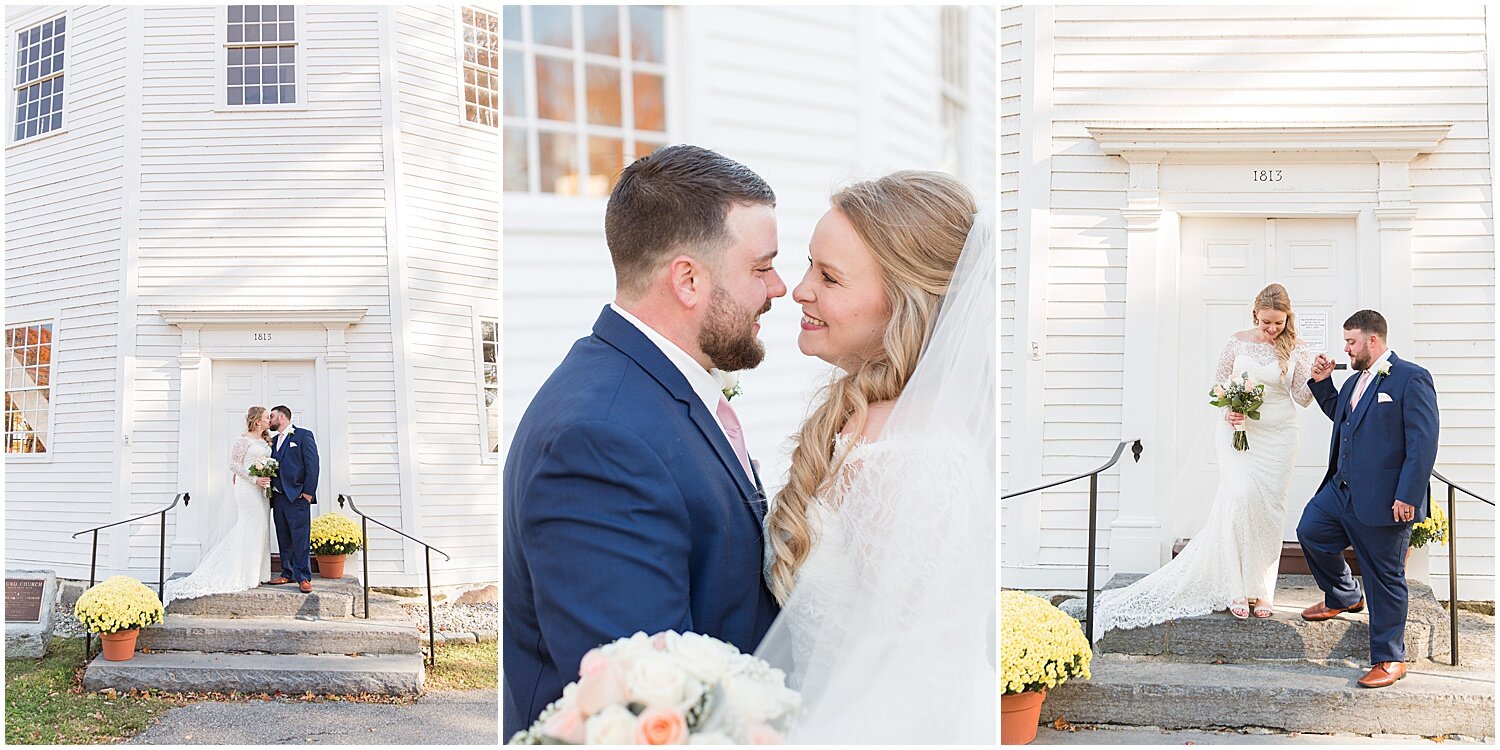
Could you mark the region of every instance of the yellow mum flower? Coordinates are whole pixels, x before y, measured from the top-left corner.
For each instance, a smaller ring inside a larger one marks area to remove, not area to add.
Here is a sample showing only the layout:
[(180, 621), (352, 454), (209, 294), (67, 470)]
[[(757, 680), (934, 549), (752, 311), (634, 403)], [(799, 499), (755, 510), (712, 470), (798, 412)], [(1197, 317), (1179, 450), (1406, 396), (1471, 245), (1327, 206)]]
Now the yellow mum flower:
[(338, 513), (326, 513), (312, 520), (310, 530), (310, 543), (312, 553), (318, 555), (343, 555), (352, 554), (361, 548), (361, 537), (359, 525), (348, 517)]
[(85, 591), (75, 605), (74, 614), (88, 631), (99, 633), (111, 633), (161, 623), (164, 618), (164, 610), (155, 592), (138, 580), (127, 576), (113, 576)]
[(1078, 621), (1043, 599), (1017, 591), (1001, 591), (1001, 681), (1004, 694), (1013, 694), (1056, 687), (1071, 678), (1090, 679), (1089, 667), (1092, 651)]

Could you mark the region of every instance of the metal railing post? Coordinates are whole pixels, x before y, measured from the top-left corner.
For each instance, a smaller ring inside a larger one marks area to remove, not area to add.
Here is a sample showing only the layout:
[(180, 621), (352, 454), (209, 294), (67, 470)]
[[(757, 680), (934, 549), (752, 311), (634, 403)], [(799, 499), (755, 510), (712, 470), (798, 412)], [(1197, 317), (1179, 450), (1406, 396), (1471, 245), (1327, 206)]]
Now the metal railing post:
[(1458, 599), (1456, 537), (1456, 491), (1454, 485), (1447, 483), (1448, 530), (1448, 559), (1449, 567), (1450, 611), (1450, 665), (1457, 666), (1459, 658), (1458, 619)]
[(430, 564), (430, 558), (431, 548), (427, 546), (424, 552), (426, 572), (427, 608), (429, 620), (429, 649), (431, 666), (435, 669), (437, 661), (435, 646), (435, 614), (433, 606)]
[[(99, 529), (94, 529), (91, 535), (91, 558), (89, 582), (88, 588), (92, 588), (95, 584), (97, 556), (98, 537)], [(92, 633), (86, 629), (86, 639), (85, 664), (92, 658), (91, 648), (92, 642)]]
[(1094, 623), (1096, 556), (1097, 510), (1098, 473), (1090, 474), (1088, 551), (1087, 558), (1086, 624), (1085, 636), (1090, 646), (1093, 646)]
[(361, 515), (362, 551), (362, 577), (364, 596), (364, 619), (369, 619), (370, 615), (369, 586), (369, 564), (368, 535), (367, 530), (368, 522), (366, 518)]

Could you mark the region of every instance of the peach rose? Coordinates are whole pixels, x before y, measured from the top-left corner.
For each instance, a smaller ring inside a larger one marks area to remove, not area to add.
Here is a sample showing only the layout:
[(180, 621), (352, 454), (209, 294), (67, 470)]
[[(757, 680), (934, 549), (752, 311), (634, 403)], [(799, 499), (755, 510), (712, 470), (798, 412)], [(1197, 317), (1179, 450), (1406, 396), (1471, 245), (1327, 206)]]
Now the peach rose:
[(784, 739), (781, 734), (774, 729), (767, 725), (762, 724), (754, 727), (749, 731), (747, 737), (749, 744), (756, 745), (779, 745), (784, 743)]
[(544, 723), (542, 734), (562, 741), (568, 744), (584, 744), (585, 738), (585, 717), (582, 711), (577, 708), (567, 708), (556, 712)]
[(684, 744), (688, 738), (688, 732), (685, 719), (678, 711), (660, 707), (649, 707), (639, 715), (635, 733), (635, 744), (653, 745)]
[(601, 671), (611, 660), (604, 654), (600, 648), (594, 648), (587, 652), (581, 659), (579, 671), (579, 676), (582, 677)]

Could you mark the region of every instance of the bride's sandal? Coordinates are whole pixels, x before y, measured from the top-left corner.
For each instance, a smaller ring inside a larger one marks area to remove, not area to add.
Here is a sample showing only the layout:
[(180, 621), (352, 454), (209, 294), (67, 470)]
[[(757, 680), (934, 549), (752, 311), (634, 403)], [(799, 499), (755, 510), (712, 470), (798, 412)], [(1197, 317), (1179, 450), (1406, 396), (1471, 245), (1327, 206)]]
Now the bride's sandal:
[(1235, 618), (1243, 620), (1248, 619), (1250, 613), (1247, 600), (1240, 599), (1232, 601), (1229, 607), (1229, 611)]
[(1258, 619), (1264, 619), (1272, 617), (1274, 614), (1273, 604), (1266, 600), (1258, 599), (1252, 611), (1254, 616)]

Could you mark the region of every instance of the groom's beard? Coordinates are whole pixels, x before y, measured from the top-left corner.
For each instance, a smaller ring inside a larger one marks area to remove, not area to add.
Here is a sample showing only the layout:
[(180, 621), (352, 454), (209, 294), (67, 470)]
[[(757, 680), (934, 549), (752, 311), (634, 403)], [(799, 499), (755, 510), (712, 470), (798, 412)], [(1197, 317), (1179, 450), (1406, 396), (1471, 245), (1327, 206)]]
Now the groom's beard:
[(754, 336), (754, 325), (756, 318), (770, 309), (771, 305), (769, 299), (763, 308), (756, 313), (745, 315), (739, 313), (726, 291), (717, 287), (711, 294), (709, 314), (699, 335), (699, 346), (716, 368), (726, 371), (736, 371), (754, 368), (764, 360), (765, 346)]

